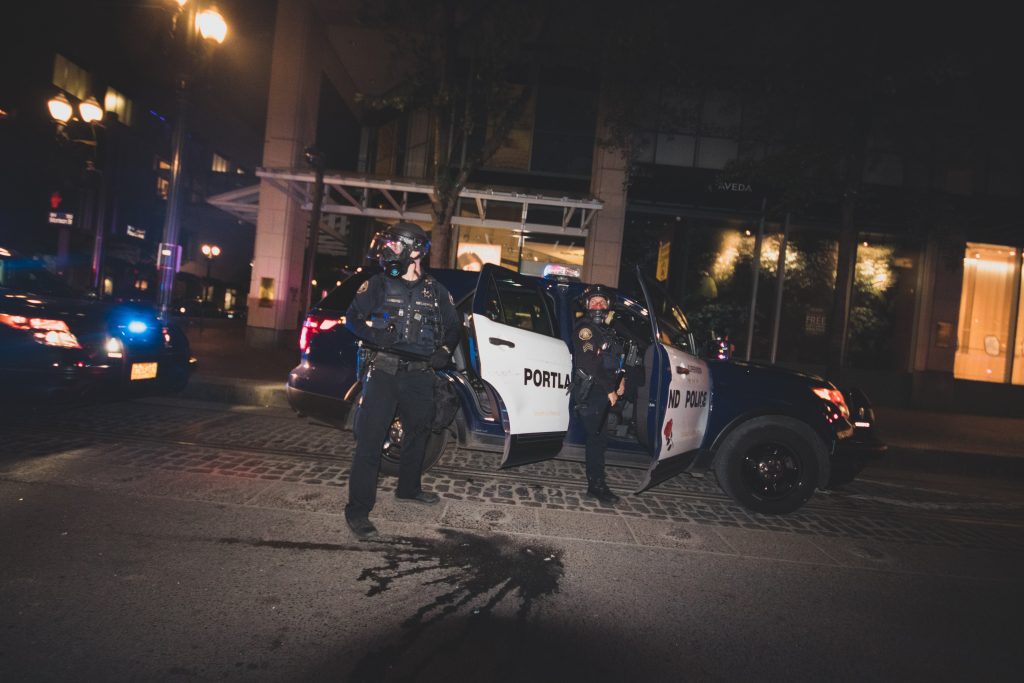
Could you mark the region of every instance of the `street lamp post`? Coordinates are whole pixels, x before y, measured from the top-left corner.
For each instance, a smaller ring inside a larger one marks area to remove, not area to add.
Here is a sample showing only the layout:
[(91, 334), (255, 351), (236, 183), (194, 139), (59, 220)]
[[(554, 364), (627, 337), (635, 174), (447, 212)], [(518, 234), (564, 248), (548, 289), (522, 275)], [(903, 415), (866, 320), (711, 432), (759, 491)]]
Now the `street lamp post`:
[(227, 27), (221, 15), (212, 7), (200, 11), (195, 0), (178, 0), (179, 13), (175, 20), (176, 29), (180, 32), (181, 52), (178, 57), (178, 72), (176, 76), (177, 112), (172, 139), (172, 152), (171, 173), (163, 231), (163, 241), (159, 247), (158, 266), (160, 274), (159, 304), (160, 316), (168, 320), (174, 281), (180, 262), (180, 221), (183, 199), (183, 171), (185, 152), (188, 107), (194, 54), (198, 38), (222, 43), (226, 35)]
[(300, 326), (312, 303), (313, 289), (315, 274), (315, 262), (318, 249), (318, 239), (320, 228), (324, 190), (325, 159), (322, 153), (315, 147), (311, 146), (305, 150), (306, 161), (313, 167), (315, 175), (313, 196), (304, 272), (301, 293), (301, 307), (299, 321)]
[(206, 263), (206, 276), (204, 281), (200, 304), (200, 333), (202, 335), (203, 327), (205, 303), (207, 302), (207, 291), (211, 286), (210, 281), (212, 260), (221, 254), (221, 250), (218, 245), (202, 244), (201, 251), (207, 260)]
[[(84, 216), (86, 229), (94, 232), (94, 241), (91, 265), (91, 288), (97, 295), (101, 294), (102, 253), (105, 231), (104, 208), (105, 198), (103, 173), (97, 166), (97, 156), (98, 140), (95, 127), (103, 127), (104, 112), (94, 96), (79, 102), (77, 109), (78, 117), (75, 116), (75, 109), (63, 92), (48, 100), (47, 108), (58, 128), (58, 136), (63, 140), (87, 145), (92, 148), (91, 157), (85, 164), (84, 184), (87, 194), (84, 203)], [(69, 228), (62, 225), (58, 245), (58, 263), (63, 264), (67, 262), (70, 239)], [(81, 139), (68, 135), (66, 128), (73, 120), (82, 121), (90, 127), (91, 139)]]

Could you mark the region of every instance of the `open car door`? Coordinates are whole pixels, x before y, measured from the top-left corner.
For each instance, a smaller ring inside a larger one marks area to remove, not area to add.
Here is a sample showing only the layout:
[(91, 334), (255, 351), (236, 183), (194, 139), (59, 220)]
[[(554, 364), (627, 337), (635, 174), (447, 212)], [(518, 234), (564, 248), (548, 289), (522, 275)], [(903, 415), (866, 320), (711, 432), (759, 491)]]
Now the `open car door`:
[(488, 264), (483, 267), (473, 300), (471, 334), (473, 345), (470, 361), (482, 379), (490, 384), (498, 395), (504, 408), (502, 416), (505, 430), (505, 443), (502, 467), (548, 459), (558, 454), (569, 425), (569, 400), (567, 388), (572, 372), (570, 350), (560, 336), (552, 302), (534, 279)]
[(711, 395), (711, 380), (707, 365), (696, 356), (692, 338), (684, 315), (655, 283), (646, 280), (638, 268), (636, 274), (649, 311), (654, 343), (646, 350), (645, 365), (649, 375), (647, 384), (648, 396), (647, 425), (637, 425), (638, 429), (647, 429), (648, 444), (652, 460), (638, 493), (682, 471), (692, 463), (703, 440), (709, 416)]

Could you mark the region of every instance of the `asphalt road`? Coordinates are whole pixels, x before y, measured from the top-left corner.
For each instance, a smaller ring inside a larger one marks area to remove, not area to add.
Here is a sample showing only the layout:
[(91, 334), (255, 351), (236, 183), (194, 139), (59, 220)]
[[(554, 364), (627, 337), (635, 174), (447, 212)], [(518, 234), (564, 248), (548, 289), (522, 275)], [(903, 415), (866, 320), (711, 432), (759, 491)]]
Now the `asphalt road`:
[[(499, 473), (492, 455), (452, 449), (424, 481), (444, 499), (431, 509), (393, 501), (393, 481), (384, 479), (375, 518), (385, 535), (379, 542), (355, 542), (340, 517), (352, 441), (349, 436), (278, 411), (162, 399), (77, 408), (54, 415), (32, 410), (0, 421), (0, 681), (41, 680), (837, 680), (1019, 680), (1024, 632), (1024, 486), (1021, 482), (931, 474), (878, 464), (842, 490), (818, 494), (805, 509), (783, 518), (749, 515), (720, 494), (713, 480), (681, 476), (612, 510), (584, 500), (582, 465), (571, 462), (542, 463)], [(611, 468), (612, 487), (625, 490), (641, 476), (635, 470)]]

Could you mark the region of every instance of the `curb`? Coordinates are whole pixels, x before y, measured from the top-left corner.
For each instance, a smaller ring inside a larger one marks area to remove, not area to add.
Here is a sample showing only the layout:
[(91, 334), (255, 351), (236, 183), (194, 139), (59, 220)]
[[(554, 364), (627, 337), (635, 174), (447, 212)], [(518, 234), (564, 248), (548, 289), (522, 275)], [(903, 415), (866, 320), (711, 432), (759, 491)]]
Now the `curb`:
[(193, 375), (185, 389), (178, 395), (182, 398), (233, 404), (281, 408), (290, 408), (287, 401), (284, 381), (270, 382), (224, 377)]

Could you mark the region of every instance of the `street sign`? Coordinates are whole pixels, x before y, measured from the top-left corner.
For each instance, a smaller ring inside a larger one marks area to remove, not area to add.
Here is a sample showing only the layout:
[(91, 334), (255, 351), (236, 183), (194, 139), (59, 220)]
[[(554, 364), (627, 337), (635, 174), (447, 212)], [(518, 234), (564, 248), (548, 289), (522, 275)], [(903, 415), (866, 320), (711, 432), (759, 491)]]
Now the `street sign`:
[(49, 223), (56, 225), (72, 225), (74, 221), (74, 214), (65, 212), (51, 211), (49, 214)]
[(668, 241), (659, 241), (656, 275), (656, 280), (664, 282), (668, 279), (669, 269), (669, 260), (671, 243)]
[(161, 243), (158, 248), (157, 261), (158, 268), (162, 270), (167, 269), (171, 269), (176, 273), (180, 270), (181, 256), (181, 249), (180, 245)]

